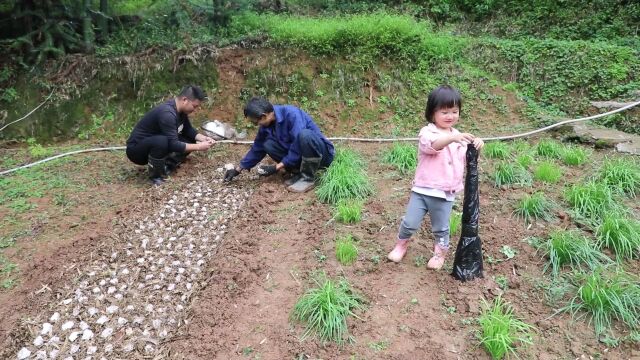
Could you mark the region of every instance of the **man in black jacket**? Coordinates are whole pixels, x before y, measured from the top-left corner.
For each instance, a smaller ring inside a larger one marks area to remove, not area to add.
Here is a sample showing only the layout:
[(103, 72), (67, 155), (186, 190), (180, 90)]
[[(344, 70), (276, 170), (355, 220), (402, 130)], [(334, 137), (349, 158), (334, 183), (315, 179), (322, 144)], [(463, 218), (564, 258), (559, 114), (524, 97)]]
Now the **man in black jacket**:
[(148, 164), (149, 176), (154, 185), (162, 184), (167, 173), (174, 170), (191, 151), (207, 151), (215, 142), (212, 138), (198, 133), (190, 123), (188, 115), (197, 109), (206, 96), (202, 89), (196, 86), (187, 85), (178, 96), (155, 107), (145, 115), (135, 126), (127, 142), (126, 154), (131, 161), (139, 165)]

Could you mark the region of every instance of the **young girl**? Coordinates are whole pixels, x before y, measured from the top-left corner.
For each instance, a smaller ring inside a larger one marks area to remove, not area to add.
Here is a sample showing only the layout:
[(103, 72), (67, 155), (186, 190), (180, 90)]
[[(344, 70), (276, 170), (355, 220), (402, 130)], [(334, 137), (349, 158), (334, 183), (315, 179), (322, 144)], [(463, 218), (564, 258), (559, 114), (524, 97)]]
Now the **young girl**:
[(425, 114), (428, 125), (422, 128), (419, 134), (418, 163), (406, 213), (401, 222), (395, 247), (388, 255), (389, 261), (400, 262), (406, 253), (411, 236), (418, 230), (425, 214), (430, 212), (432, 229), (435, 238), (434, 255), (426, 266), (431, 269), (441, 269), (449, 247), (449, 220), (456, 193), (462, 190), (467, 144), (473, 144), (479, 151), (484, 145), (482, 140), (468, 133), (461, 133), (452, 127), (458, 122), (462, 106), (461, 94), (451, 86), (440, 86), (429, 93)]

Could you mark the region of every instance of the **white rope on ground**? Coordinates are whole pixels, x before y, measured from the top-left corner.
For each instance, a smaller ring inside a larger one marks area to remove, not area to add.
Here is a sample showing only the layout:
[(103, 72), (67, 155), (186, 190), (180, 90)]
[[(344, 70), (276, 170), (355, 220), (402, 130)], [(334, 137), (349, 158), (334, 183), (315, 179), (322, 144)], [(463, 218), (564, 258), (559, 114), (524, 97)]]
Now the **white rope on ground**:
[[(640, 100), (625, 106), (605, 113), (582, 118), (567, 120), (538, 129), (524, 133), (512, 135), (482, 138), (483, 141), (508, 140), (528, 136), (548, 130), (565, 124), (596, 119), (627, 110), (636, 106), (640, 105)], [(24, 169), (62, 157), (82, 153), (100, 151), (125, 150), (126, 146), (118, 146), (116, 147), (108, 147), (79, 150), (61, 154), (8, 170), (0, 171), (0, 176), (9, 174), (19, 170)], [(332, 137), (328, 140), (335, 141), (375, 142), (381, 143), (386, 142), (415, 141), (419, 138), (366, 138), (344, 137)], [(216, 141), (216, 143), (243, 144), (253, 144), (253, 141), (224, 140)]]
[(9, 126), (22, 120), (26, 118), (31, 115), (31, 114), (37, 110), (42, 106), (50, 99), (53, 94), (54, 91), (52, 91), (46, 99), (39, 105), (27, 114), (21, 118), (7, 124), (1, 128), (0, 127), (0, 131), (2, 131)]

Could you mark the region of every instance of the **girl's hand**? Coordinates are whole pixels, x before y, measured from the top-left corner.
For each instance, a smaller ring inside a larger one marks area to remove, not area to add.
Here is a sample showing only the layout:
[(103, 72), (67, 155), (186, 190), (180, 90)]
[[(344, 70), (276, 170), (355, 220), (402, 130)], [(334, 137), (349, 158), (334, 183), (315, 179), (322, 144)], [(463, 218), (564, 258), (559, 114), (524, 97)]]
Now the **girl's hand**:
[(483, 140), (479, 138), (475, 138), (473, 141), (473, 144), (476, 149), (479, 150), (484, 146), (484, 142)]
[(475, 141), (475, 137), (471, 134), (469, 133), (461, 133), (454, 135), (453, 141), (461, 144), (465, 144), (472, 143)]

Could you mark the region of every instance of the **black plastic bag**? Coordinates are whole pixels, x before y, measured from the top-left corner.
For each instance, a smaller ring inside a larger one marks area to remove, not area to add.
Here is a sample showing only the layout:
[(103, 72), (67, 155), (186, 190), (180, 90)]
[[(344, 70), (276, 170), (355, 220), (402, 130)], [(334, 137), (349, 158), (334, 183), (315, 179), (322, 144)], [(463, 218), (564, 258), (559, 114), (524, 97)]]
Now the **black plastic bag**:
[(483, 278), (483, 263), (481, 241), (478, 234), (479, 212), (478, 163), (478, 150), (470, 143), (467, 148), (466, 157), (466, 164), (467, 168), (465, 182), (462, 221), (461, 219), (461, 236), (457, 246), (453, 267), (452, 276), (459, 280), (464, 281), (472, 280), (478, 277)]

